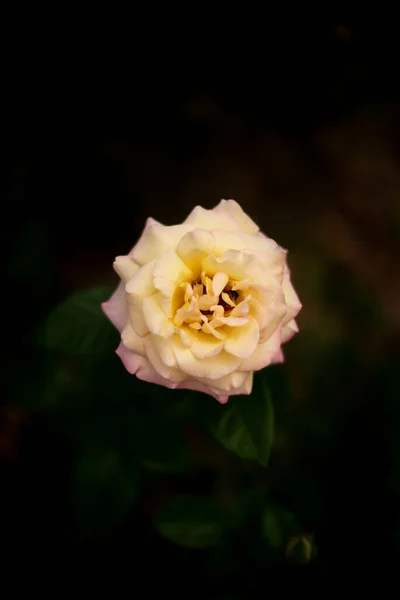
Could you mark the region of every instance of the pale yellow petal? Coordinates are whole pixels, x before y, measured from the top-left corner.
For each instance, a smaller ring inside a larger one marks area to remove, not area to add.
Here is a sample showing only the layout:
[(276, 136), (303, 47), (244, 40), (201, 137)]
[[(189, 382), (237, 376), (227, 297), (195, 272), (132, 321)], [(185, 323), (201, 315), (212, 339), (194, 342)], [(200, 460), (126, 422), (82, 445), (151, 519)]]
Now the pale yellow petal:
[(216, 357), (199, 359), (195, 357), (190, 349), (185, 347), (179, 338), (178, 343), (175, 335), (172, 339), (173, 343), (173, 349), (179, 366), (181, 371), (197, 379), (205, 377), (214, 380), (224, 376), (236, 370), (240, 364), (241, 359), (224, 351), (220, 352)]
[(209, 277), (214, 276), (217, 272), (222, 271), (228, 274), (230, 279), (241, 280), (248, 278), (251, 283), (264, 284), (266, 283), (265, 271), (258, 260), (250, 253), (246, 251), (228, 250), (222, 256), (218, 257), (211, 255), (203, 260), (203, 268)]
[[(161, 350), (162, 338), (157, 341), (157, 336), (151, 335), (147, 335), (144, 343), (146, 355), (150, 363), (159, 375), (168, 381), (176, 383), (183, 381), (186, 377), (184, 373), (178, 368), (165, 364), (161, 358), (159, 351), (162, 351), (164, 359), (170, 362), (170, 358), (168, 358), (169, 348), (171, 347), (170, 340), (167, 340), (169, 346), (163, 345), (163, 350)], [(157, 350), (155, 343), (160, 343)]]
[(239, 230), (239, 226), (237, 222), (229, 213), (218, 211), (214, 209), (205, 209), (200, 206), (196, 206), (192, 211), (184, 222), (185, 225), (190, 226), (192, 229), (197, 228), (209, 231), (213, 229), (232, 230)]
[(193, 273), (176, 254), (175, 250), (171, 249), (165, 252), (155, 263), (153, 270), (153, 276), (154, 286), (166, 296), (173, 298), (172, 297), (179, 284), (184, 282), (193, 280)]
[(237, 224), (238, 228), (242, 231), (248, 233), (252, 235), (256, 234), (259, 230), (259, 228), (253, 220), (245, 213), (241, 207), (235, 200), (231, 199), (228, 200), (222, 199), (215, 209), (215, 211), (230, 217), (234, 219)]
[(140, 267), (129, 255), (127, 256), (117, 256), (113, 264), (114, 269), (122, 280), (126, 283), (132, 279), (135, 274), (136, 274)]
[(172, 336), (175, 331), (175, 327), (171, 320), (166, 315), (161, 306), (162, 298), (161, 294), (159, 293), (143, 299), (143, 304), (142, 306), (144, 319), (149, 330), (153, 333), (167, 338)]
[(258, 344), (254, 351), (250, 356), (243, 360), (238, 370), (241, 371), (257, 371), (271, 364), (280, 351), (281, 339), (281, 332), (279, 327), (267, 341), (261, 344)]
[(259, 328), (256, 320), (250, 317), (247, 323), (241, 327), (233, 328), (226, 340), (224, 348), (229, 353), (244, 359), (250, 356), (255, 350), (259, 341)]
[(134, 304), (141, 304), (143, 298), (153, 294), (156, 290), (153, 284), (153, 271), (156, 261), (153, 260), (140, 268), (130, 281), (126, 285), (127, 300)]
[(214, 296), (219, 296), (222, 291), (225, 287), (229, 280), (229, 278), (227, 274), (223, 272), (218, 272), (213, 276), (212, 287)]
[(198, 336), (196, 340), (192, 345), (190, 349), (195, 357), (201, 359), (206, 358), (213, 357), (220, 353), (224, 346), (224, 341), (220, 340), (213, 336), (202, 333)]
[(144, 346), (144, 338), (138, 335), (132, 325), (132, 324), (129, 318), (128, 321), (121, 333), (121, 338), (122, 342), (126, 348), (134, 352), (143, 356), (145, 355)]
[(302, 305), (296, 293), (290, 280), (290, 270), (286, 266), (283, 280), (282, 287), (284, 294), (287, 307), (287, 313), (284, 320), (284, 324), (288, 323), (291, 319), (295, 318), (301, 309)]
[(200, 229), (194, 229), (182, 237), (176, 249), (176, 253), (181, 259), (192, 271), (195, 279), (199, 278), (202, 260), (207, 256), (212, 253), (215, 242), (213, 236), (207, 231)]
[(149, 218), (146, 224), (145, 228), (137, 244), (131, 251), (130, 255), (138, 264), (143, 265), (150, 261), (155, 259), (162, 255), (167, 249), (175, 249), (181, 239), (191, 228), (185, 224), (170, 226), (165, 226)]

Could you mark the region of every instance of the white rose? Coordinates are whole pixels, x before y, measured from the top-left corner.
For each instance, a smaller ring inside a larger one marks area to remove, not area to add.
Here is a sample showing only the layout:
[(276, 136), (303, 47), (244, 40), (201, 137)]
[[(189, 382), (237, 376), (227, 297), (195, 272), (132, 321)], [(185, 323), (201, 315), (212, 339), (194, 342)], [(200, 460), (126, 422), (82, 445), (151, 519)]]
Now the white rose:
[(121, 333), (121, 343), (116, 351), (128, 371), (145, 381), (161, 384), (169, 388), (187, 388), (213, 395), (220, 403), (225, 403), (230, 395), (251, 394), (253, 373), (270, 364), (284, 361), (281, 346), (298, 331), (294, 318), (302, 307), (291, 284), (285, 251), (263, 233), (234, 200), (222, 200), (215, 208), (209, 211), (197, 205), (181, 225), (165, 226), (150, 218), (138, 242), (129, 254), (115, 258), (114, 268), (122, 280), (111, 299), (102, 305), (104, 312)]

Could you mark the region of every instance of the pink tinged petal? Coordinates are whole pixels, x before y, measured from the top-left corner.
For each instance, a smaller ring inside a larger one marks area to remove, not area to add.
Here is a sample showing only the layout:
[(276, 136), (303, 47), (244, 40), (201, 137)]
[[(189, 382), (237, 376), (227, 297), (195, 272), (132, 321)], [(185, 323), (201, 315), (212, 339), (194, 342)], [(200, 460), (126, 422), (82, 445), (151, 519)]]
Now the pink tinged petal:
[(191, 229), (197, 228), (209, 231), (213, 229), (232, 230), (239, 230), (239, 226), (236, 220), (227, 212), (222, 212), (215, 209), (207, 210), (200, 206), (196, 206), (192, 211), (184, 222), (185, 225), (191, 226)]
[(284, 293), (286, 304), (288, 309), (287, 314), (284, 320), (284, 324), (288, 323), (291, 319), (295, 318), (301, 309), (302, 305), (291, 283), (290, 278), (290, 270), (286, 266), (283, 280), (282, 287)]
[(218, 297), (225, 287), (229, 280), (229, 278), (227, 274), (223, 272), (217, 272), (214, 276), (212, 283), (212, 287), (214, 296)]
[(255, 350), (259, 341), (259, 328), (256, 320), (250, 317), (247, 323), (241, 327), (232, 329), (225, 343), (225, 351), (240, 358), (248, 358)]
[(226, 404), (228, 402), (229, 396), (217, 396), (217, 401), (221, 404)]
[(188, 380), (178, 384), (177, 389), (187, 389), (200, 392), (209, 395), (213, 396), (216, 400), (222, 404), (225, 404), (228, 400), (229, 396), (220, 394), (207, 385), (201, 382), (192, 380)]
[(124, 346), (128, 349), (138, 354), (143, 356), (145, 355), (144, 344), (144, 338), (138, 335), (129, 319), (125, 327), (121, 333), (121, 339)]
[(177, 287), (183, 282), (189, 281), (193, 280), (193, 273), (177, 255), (174, 249), (170, 249), (165, 252), (155, 263), (153, 271), (153, 276), (154, 286), (166, 296), (172, 298), (173, 295)]
[(150, 332), (168, 338), (172, 336), (175, 332), (175, 327), (172, 322), (168, 318), (162, 308), (162, 295), (159, 293), (143, 299), (143, 304), (142, 306), (143, 314), (146, 325)]
[(114, 269), (122, 280), (126, 283), (132, 279), (135, 274), (136, 274), (140, 267), (130, 256), (117, 256), (113, 264)]
[(284, 361), (284, 356), (282, 350), (280, 349), (273, 357), (271, 360), (270, 364), (276, 364), (283, 363)]
[(283, 327), (281, 339), (282, 339), (282, 343), (285, 343), (291, 339), (299, 330), (296, 321), (293, 319)]
[(228, 353), (223, 351), (211, 358), (198, 359), (193, 354), (191, 350), (183, 345), (180, 339), (175, 336), (173, 339), (173, 349), (178, 364), (181, 371), (197, 379), (201, 378), (218, 379), (236, 370), (240, 363), (241, 359)]
[(147, 366), (148, 362), (146, 358), (128, 349), (121, 343), (117, 349), (116, 353), (120, 358), (128, 372), (132, 374), (136, 374), (139, 369)]
[(207, 256), (212, 253), (215, 242), (213, 237), (209, 232), (202, 229), (195, 229), (184, 235), (177, 245), (176, 252), (181, 259), (193, 272), (194, 278), (198, 278), (200, 274), (199, 268), (200, 268), (202, 260)]
[(174, 389), (178, 387), (178, 383), (166, 379), (160, 376), (150, 363), (146, 357), (142, 357), (127, 349), (121, 344), (116, 352), (119, 356), (128, 372), (137, 376), (141, 380)]
[(281, 341), (281, 332), (279, 327), (270, 338), (265, 342), (261, 344), (258, 344), (252, 355), (243, 360), (238, 370), (243, 371), (257, 371), (271, 364), (275, 357), (279, 356)]
[(222, 199), (214, 210), (217, 212), (233, 218), (237, 225), (240, 230), (250, 234), (255, 235), (259, 230), (258, 226), (255, 223), (243, 210), (241, 207), (235, 200), (231, 199), (228, 200)]
[(157, 222), (152, 219), (148, 219), (144, 230), (137, 244), (131, 251), (130, 255), (138, 264), (143, 265), (152, 260), (156, 259), (163, 254), (166, 250), (175, 248), (181, 239), (191, 228), (185, 225), (165, 226)]
[(109, 300), (101, 305), (103, 311), (115, 327), (121, 332), (127, 321), (127, 307), (125, 295), (125, 284), (121, 282)]

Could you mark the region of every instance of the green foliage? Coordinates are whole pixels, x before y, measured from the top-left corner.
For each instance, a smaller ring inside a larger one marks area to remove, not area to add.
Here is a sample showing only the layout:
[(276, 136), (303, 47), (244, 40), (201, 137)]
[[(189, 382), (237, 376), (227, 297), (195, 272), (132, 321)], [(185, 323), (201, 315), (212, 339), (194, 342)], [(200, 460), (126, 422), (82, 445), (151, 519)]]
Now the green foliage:
[(299, 523), (293, 514), (280, 507), (271, 504), (266, 506), (262, 514), (262, 533), (263, 537), (267, 542), (270, 547), (279, 550), (283, 549), (287, 543), (290, 537), (300, 532), (301, 530)]
[(117, 338), (113, 327), (105, 317), (101, 309), (101, 303), (110, 297), (113, 289), (108, 286), (101, 286), (80, 291), (72, 295), (59, 305), (51, 314), (46, 323), (44, 331), (41, 336), (41, 340), (45, 347), (52, 350), (61, 350), (73, 354), (100, 354), (110, 350), (113, 340)]
[(156, 530), (164, 537), (170, 541), (189, 548), (206, 548), (211, 547), (217, 544), (221, 541), (223, 530), (223, 520), (221, 512), (218, 508), (209, 501), (197, 498), (190, 498), (181, 500), (164, 508), (158, 515), (154, 522)]
[(274, 411), (269, 391), (264, 381), (260, 380), (254, 386), (254, 390), (251, 396), (232, 396), (226, 405), (220, 406), (210, 399), (198, 398), (195, 406), (196, 416), (202, 424), (215, 438), (223, 447), (237, 454), (240, 458), (257, 460), (265, 468), (268, 464), (274, 437)]

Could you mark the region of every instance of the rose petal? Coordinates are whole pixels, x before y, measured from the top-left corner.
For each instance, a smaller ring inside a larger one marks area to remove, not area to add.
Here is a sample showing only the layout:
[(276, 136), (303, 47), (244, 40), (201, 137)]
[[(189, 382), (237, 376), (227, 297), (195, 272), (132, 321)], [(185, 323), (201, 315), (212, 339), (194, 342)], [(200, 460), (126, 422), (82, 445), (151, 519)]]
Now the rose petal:
[(281, 331), (279, 327), (272, 336), (265, 342), (257, 345), (253, 353), (248, 357), (243, 360), (238, 369), (241, 371), (257, 371), (269, 365), (278, 354), (280, 352), (281, 336)]
[(282, 343), (285, 343), (291, 339), (299, 330), (296, 321), (293, 319), (290, 321), (285, 325), (284, 326), (282, 330)]
[(122, 281), (118, 286), (113, 294), (109, 300), (101, 304), (102, 310), (110, 320), (115, 327), (121, 332), (125, 325), (127, 320), (127, 309), (125, 297), (125, 285)]
[(154, 286), (166, 296), (173, 298), (172, 297), (177, 287), (180, 283), (193, 280), (193, 273), (177, 255), (174, 249), (170, 249), (165, 252), (156, 262), (153, 269), (153, 276)]
[(124, 346), (128, 349), (134, 352), (143, 356), (145, 355), (144, 344), (144, 338), (138, 335), (135, 330), (129, 318), (126, 324), (121, 333), (121, 339)]
[(140, 267), (130, 256), (117, 256), (113, 264), (114, 269), (122, 280), (126, 283), (136, 274)]
[(191, 346), (190, 349), (194, 356), (199, 359), (214, 357), (221, 352), (224, 346), (224, 342), (209, 334), (203, 334), (199, 334), (197, 338)]
[(160, 336), (167, 338), (171, 337), (175, 332), (175, 327), (171, 320), (166, 315), (162, 308), (162, 297), (161, 293), (158, 293), (143, 299), (143, 307), (142, 305), (144, 319), (149, 331)]
[(214, 275), (212, 283), (213, 294), (218, 297), (222, 291), (225, 287), (229, 280), (229, 278), (227, 274), (223, 272), (218, 272)]
[(241, 359), (224, 351), (220, 352), (216, 357), (199, 359), (195, 357), (190, 349), (185, 347), (180, 340), (178, 342), (174, 336), (173, 341), (173, 349), (180, 369), (186, 374), (196, 378), (208, 378), (214, 380), (224, 376), (236, 370), (240, 363)]
[(224, 214), (229, 217), (234, 219), (240, 229), (245, 232), (254, 235), (259, 231), (259, 228), (253, 220), (245, 213), (241, 207), (235, 200), (231, 199), (228, 200), (222, 199), (214, 210), (218, 213)]
[(259, 328), (256, 320), (251, 317), (250, 316), (248, 322), (240, 328), (233, 328), (225, 342), (224, 349), (225, 347), (226, 352), (241, 358), (248, 358), (255, 350), (259, 341)]
[(212, 235), (207, 231), (200, 229), (195, 229), (184, 235), (177, 245), (176, 252), (183, 262), (192, 270), (194, 278), (197, 279), (200, 275), (201, 264), (203, 259), (210, 254), (211, 254), (215, 243)]
[(239, 226), (236, 220), (227, 212), (223, 212), (213, 209), (207, 210), (200, 206), (196, 206), (192, 211), (184, 222), (184, 224), (191, 227), (191, 229), (197, 228), (209, 231), (213, 229), (232, 230), (239, 230)]
[(184, 224), (172, 226), (165, 226), (157, 222), (152, 219), (148, 219), (144, 230), (137, 244), (131, 251), (132, 258), (140, 265), (144, 265), (150, 261), (156, 259), (169, 249), (175, 249), (181, 239), (191, 228)]

